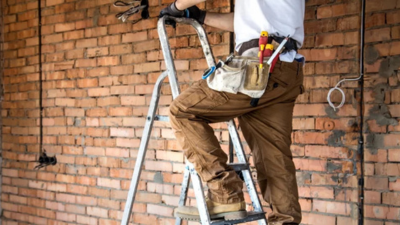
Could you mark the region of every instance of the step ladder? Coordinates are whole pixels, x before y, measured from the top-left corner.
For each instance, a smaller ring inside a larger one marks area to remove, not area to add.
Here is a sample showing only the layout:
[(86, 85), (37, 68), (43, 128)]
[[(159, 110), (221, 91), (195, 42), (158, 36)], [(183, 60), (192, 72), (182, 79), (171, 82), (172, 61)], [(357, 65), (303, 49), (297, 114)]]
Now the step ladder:
[[(158, 31), (167, 70), (162, 73), (156, 82), (153, 92), (146, 121), (132, 178), (122, 219), (121, 225), (128, 225), (139, 181), (140, 175), (148, 144), (152, 127), (155, 120), (160, 121), (169, 121), (168, 117), (164, 116), (157, 116), (156, 112), (160, 95), (161, 86), (165, 78), (168, 76), (170, 85), (172, 90), (172, 95), (174, 99), (178, 96), (180, 92), (173, 58), (171, 52), (165, 25), (167, 20), (172, 20), (176, 22), (191, 25), (197, 32), (209, 67), (215, 66), (215, 63), (205, 30), (198, 22), (192, 19), (182, 18), (176, 18), (168, 16), (164, 16), (158, 20)], [(232, 120), (228, 122), (228, 128), (233, 146), (236, 152), (238, 163), (229, 164), (238, 172), (242, 172), (245, 183), (253, 205), (254, 211), (248, 212), (248, 216), (244, 219), (232, 221), (215, 220), (211, 220), (207, 209), (202, 184), (200, 178), (191, 163), (186, 160), (186, 164), (179, 203), (179, 206), (184, 206), (186, 201), (190, 177), (191, 179), (200, 215), (201, 225), (230, 225), (253, 221), (258, 221), (258, 225), (267, 225), (266, 218), (252, 178), (249, 165), (247, 162), (244, 152), (234, 121)], [(180, 225), (182, 221), (181, 218), (176, 218), (176, 225)]]

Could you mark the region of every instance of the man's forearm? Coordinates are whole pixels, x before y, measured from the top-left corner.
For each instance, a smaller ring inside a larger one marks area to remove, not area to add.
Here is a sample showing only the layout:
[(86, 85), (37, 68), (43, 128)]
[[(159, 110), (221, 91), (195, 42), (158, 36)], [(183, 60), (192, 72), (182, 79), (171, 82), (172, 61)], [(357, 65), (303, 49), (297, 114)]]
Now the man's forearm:
[[(234, 14), (232, 13), (217, 13), (207, 12), (204, 22), (204, 24), (227, 31), (234, 32), (234, 24), (233, 26)], [(183, 10), (202, 2), (204, 2), (207, 0), (177, 0), (175, 3), (176, 8), (179, 10)]]
[(234, 13), (217, 13), (207, 12), (205, 19), (204, 24), (220, 29), (227, 31), (234, 32)]
[(196, 5), (202, 2), (204, 2), (207, 0), (177, 0), (175, 3), (176, 8), (180, 10), (183, 10), (195, 5)]

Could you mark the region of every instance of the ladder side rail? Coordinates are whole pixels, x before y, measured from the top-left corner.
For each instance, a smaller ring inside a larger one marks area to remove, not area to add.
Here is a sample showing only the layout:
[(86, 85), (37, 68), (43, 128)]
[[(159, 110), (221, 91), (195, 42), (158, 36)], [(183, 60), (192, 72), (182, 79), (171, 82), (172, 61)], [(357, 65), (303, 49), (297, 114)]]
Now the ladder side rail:
[(173, 20), (179, 23), (187, 24), (192, 26), (196, 31), (199, 37), (207, 63), (209, 67), (215, 66), (215, 61), (213, 57), (212, 51), (209, 43), (207, 35), (204, 29), (196, 20), (188, 18), (179, 18), (168, 16), (166, 15), (159, 19), (158, 24), (158, 32), (161, 45), (167, 69), (169, 73), (169, 80), (171, 87), (173, 98), (174, 99), (179, 95), (180, 91), (178, 83), (176, 71), (170, 47), (169, 40), (166, 30), (165, 21), (168, 20)]
[(145, 157), (149, 140), (159, 100), (161, 90), (161, 86), (164, 80), (168, 76), (167, 70), (161, 74), (156, 82), (152, 95), (151, 102), (149, 108), (148, 114), (146, 118), (146, 121), (144, 130), (135, 164), (131, 182), (123, 215), (121, 225), (128, 225), (130, 216), (132, 211), (134, 201), (137, 190), (138, 185), (142, 167)]
[[(185, 167), (183, 180), (182, 183), (181, 188), (181, 192), (179, 202), (179, 206), (184, 206), (187, 198), (188, 189), (189, 189), (190, 172), (187, 164)], [(176, 220), (175, 225), (181, 225), (182, 221), (182, 218), (177, 217)]]
[[(263, 209), (253, 180), (249, 168), (248, 170), (244, 170), (242, 171), (243, 175), (252, 203), (255, 212), (263, 212)], [(240, 163), (247, 163), (242, 144), (239, 137), (234, 120), (230, 120), (228, 123), (228, 129), (231, 136), (233, 145), (236, 151), (236, 155)], [(265, 219), (257, 221), (259, 225), (266, 225), (267, 223), (266, 219)]]
[(200, 220), (202, 225), (210, 225), (211, 221), (210, 216), (205, 199), (203, 186), (200, 178), (198, 174), (194, 168), (193, 164), (188, 161), (187, 160), (187, 165), (190, 172), (194, 191), (195, 192), (196, 202), (198, 206), (199, 216), (200, 214)]
[[(161, 45), (166, 65), (168, 72), (169, 80), (172, 92), (173, 98), (174, 99), (179, 95), (180, 91), (175, 66), (170, 47), (169, 40), (166, 30), (165, 21), (168, 20), (173, 20), (179, 23), (188, 24), (192, 26), (196, 31), (199, 37), (200, 41), (202, 45), (206, 60), (209, 66), (215, 66), (215, 61), (213, 57), (212, 51), (210, 47), (207, 35), (204, 29), (197, 21), (193, 19), (183, 18), (177, 18), (169, 16), (165, 16), (160, 18), (158, 22), (158, 32)], [(210, 224), (210, 219), (207, 207), (205, 202), (204, 193), (201, 181), (192, 164), (187, 161), (186, 164), (185, 175), (187, 169), (190, 173), (197, 202), (201, 220), (203, 225)], [(185, 192), (181, 194), (180, 200), (180, 204), (185, 202), (187, 195), (186, 193), (188, 185), (184, 185), (186, 181), (184, 179), (182, 188)], [(178, 225), (180, 224), (181, 219), (177, 218), (176, 223)]]
[(168, 16), (164, 16), (158, 20), (158, 22), (157, 26), (159, 38), (161, 45), (164, 58), (168, 74), (169, 81), (171, 88), (173, 100), (174, 99), (180, 94), (180, 89), (178, 84), (176, 71), (172, 54), (166, 29), (165, 22)]

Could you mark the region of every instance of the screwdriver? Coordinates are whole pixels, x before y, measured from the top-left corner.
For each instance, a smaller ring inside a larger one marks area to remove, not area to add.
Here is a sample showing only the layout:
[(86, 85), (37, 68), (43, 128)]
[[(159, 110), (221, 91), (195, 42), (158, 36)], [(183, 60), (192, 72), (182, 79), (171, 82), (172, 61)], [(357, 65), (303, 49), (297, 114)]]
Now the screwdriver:
[(266, 47), (267, 43), (268, 45), (268, 32), (266, 31), (262, 31), (260, 35), (259, 42), (259, 55), (258, 53), (259, 61), (259, 68), (260, 70), (263, 69), (264, 49), (265, 51)]

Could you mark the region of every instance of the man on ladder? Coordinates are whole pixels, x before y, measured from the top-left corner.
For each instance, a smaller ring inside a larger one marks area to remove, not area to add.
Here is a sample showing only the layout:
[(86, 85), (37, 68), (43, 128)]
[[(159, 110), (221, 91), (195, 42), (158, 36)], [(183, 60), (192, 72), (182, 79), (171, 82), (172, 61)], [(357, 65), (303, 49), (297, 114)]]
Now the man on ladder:
[[(167, 15), (192, 18), (204, 24), (236, 33), (236, 49), (241, 56), (259, 57), (259, 39), (261, 31), (267, 31), (269, 35), (268, 43), (275, 42), (279, 44), (287, 37), (284, 47), (284, 51), (279, 55), (261, 97), (255, 99), (247, 95), (240, 93), (235, 94), (211, 89), (206, 80), (200, 80), (176, 98), (170, 106), (170, 120), (176, 136), (182, 147), (188, 160), (192, 163), (203, 181), (207, 183), (209, 190), (207, 200), (207, 205), (211, 218), (228, 216), (239, 219), (246, 216), (245, 204), (242, 190), (243, 183), (234, 170), (227, 165), (227, 156), (221, 148), (212, 128), (209, 123), (223, 122), (238, 117), (243, 134), (253, 154), (258, 175), (257, 177), (264, 200), (270, 204), (273, 212), (267, 217), (270, 224), (301, 224), (301, 210), (298, 199), (298, 193), (294, 165), (290, 149), (293, 111), (295, 101), (297, 97), (303, 90), (303, 76), (302, 67), (304, 59), (297, 53), (297, 49), (302, 45), (304, 38), (304, 31), (303, 26), (305, 6), (305, 0), (236, 0), (235, 13), (224, 14), (207, 12), (198, 9), (195, 5), (206, 0), (177, 0), (161, 11), (161, 16)], [(175, 216), (187, 219), (195, 219), (200, 217), (196, 208), (183, 206), (175, 209)]]

